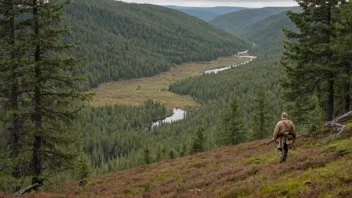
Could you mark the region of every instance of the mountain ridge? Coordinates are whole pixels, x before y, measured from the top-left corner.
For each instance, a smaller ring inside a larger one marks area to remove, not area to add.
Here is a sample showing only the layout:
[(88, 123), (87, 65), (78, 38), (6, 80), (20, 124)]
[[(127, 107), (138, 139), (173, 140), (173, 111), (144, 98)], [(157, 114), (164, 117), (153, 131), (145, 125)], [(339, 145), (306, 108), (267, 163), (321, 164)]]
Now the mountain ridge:
[(211, 23), (222, 29), (235, 35), (239, 35), (239, 34), (243, 29), (256, 23), (272, 15), (275, 15), (285, 11), (287, 11), (296, 8), (294, 7), (268, 7), (264, 8), (246, 10), (243, 10), (235, 12), (228, 13), (217, 17), (211, 21), (209, 22)]
[(167, 5), (163, 7), (166, 7), (180, 11), (192, 16), (194, 16), (205, 21), (210, 21), (216, 17), (224, 14), (241, 10), (249, 9), (250, 8), (240, 7), (223, 6), (209, 7), (186, 7), (170, 5)]

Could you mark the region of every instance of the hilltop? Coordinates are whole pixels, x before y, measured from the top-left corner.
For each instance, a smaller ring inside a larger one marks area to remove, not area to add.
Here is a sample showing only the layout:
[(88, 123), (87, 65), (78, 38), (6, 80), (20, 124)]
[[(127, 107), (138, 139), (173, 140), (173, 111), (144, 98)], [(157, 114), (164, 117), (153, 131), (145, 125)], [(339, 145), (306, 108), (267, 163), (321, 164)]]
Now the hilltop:
[(119, 1), (105, 0), (75, 0), (70, 3), (66, 9), (65, 19), (65, 23), (73, 28), (72, 35), (66, 40), (71, 41), (79, 41), (79, 45), (71, 52), (73, 56), (82, 57), (87, 57), (88, 63), (82, 72), (88, 75), (89, 81), (89, 85), (85, 86), (86, 89), (97, 87), (100, 83), (127, 79), (138, 78), (155, 75), (168, 70), (175, 64), (180, 64), (188, 62), (207, 61), (214, 60), (219, 57), (232, 55), (244, 49), (248, 49), (249, 45), (244, 41), (214, 26), (196, 18), (175, 10), (155, 5), (124, 3)]
[(297, 149), (289, 152), (288, 162), (282, 164), (278, 163), (278, 157), (274, 145), (264, 145), (271, 139), (266, 139), (218, 149), (178, 159), (165, 161), (128, 170), (89, 178), (87, 186), (79, 188), (79, 181), (67, 184), (55, 190), (55, 194), (49, 193), (39, 194), (38, 196), (56, 197), (54, 196), (112, 197), (204, 197), (296, 197), (347, 197), (352, 195), (352, 160), (352, 132), (349, 128), (339, 139), (328, 137), (329, 133), (325, 134), (326, 137), (316, 140), (308, 136), (297, 140)]
[(294, 8), (288, 7), (268, 7), (266, 8), (252, 9), (233, 12), (219, 16), (209, 22), (235, 35), (239, 35), (243, 29), (252, 25), (272, 15), (275, 15), (280, 13), (286, 11), (293, 9)]

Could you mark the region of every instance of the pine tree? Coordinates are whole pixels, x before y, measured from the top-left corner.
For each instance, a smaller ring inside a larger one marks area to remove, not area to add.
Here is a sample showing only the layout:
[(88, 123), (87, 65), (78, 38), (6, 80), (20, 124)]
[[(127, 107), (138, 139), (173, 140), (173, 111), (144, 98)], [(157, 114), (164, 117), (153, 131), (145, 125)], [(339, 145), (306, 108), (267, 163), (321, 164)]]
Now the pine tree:
[[(303, 8), (303, 12), (296, 13), (292, 12), (287, 13), (290, 18), (296, 25), (300, 31), (299, 33), (286, 29), (283, 30), (290, 41), (285, 42), (285, 51), (282, 58), (282, 62), (286, 69), (287, 79), (283, 84), (286, 91), (286, 97), (291, 101), (295, 102), (299, 97), (308, 98), (312, 93), (316, 91), (320, 100), (325, 100), (326, 105), (326, 120), (332, 120), (334, 113), (334, 106), (336, 78), (339, 72), (334, 61), (334, 55), (331, 45), (332, 39), (336, 37), (336, 32), (334, 27), (337, 17), (336, 17), (339, 1), (325, 1), (321, 0), (317, 1), (308, 0), (304, 1), (297, 1), (299, 5)], [(295, 108), (299, 108), (301, 104), (297, 104)]]
[(308, 128), (309, 132), (313, 134), (314, 135), (317, 133), (322, 126), (323, 124), (323, 112), (320, 106), (318, 98), (315, 93), (314, 93), (307, 102), (309, 105), (309, 110), (307, 113), (307, 120)]
[(201, 120), (198, 127), (196, 135), (197, 136), (193, 139), (192, 150), (191, 152), (194, 154), (194, 153), (203, 152), (206, 150), (206, 146), (205, 145), (206, 141), (206, 137), (204, 133), (205, 131), (204, 124), (204, 120)]
[(42, 177), (44, 169), (49, 173), (71, 167), (77, 153), (74, 144), (78, 139), (78, 135), (77, 131), (74, 127), (73, 120), (79, 116), (79, 112), (81, 105), (80, 101), (87, 100), (88, 96), (77, 91), (79, 83), (84, 79), (79, 76), (74, 76), (75, 72), (79, 71), (82, 65), (82, 61), (70, 56), (65, 56), (74, 45), (60, 42), (61, 36), (65, 35), (69, 33), (69, 29), (59, 26), (63, 19), (62, 10), (68, 2), (60, 3), (56, 1), (32, 0), (28, 6), (31, 10), (32, 28), (29, 36), (31, 48), (29, 52), (33, 52), (31, 55), (32, 60), (27, 72), (31, 91), (27, 100), (31, 107), (28, 113), (32, 120), (32, 125), (27, 130), (30, 132), (33, 144), (32, 160), (33, 176), (32, 183), (42, 183), (43, 179)]
[(230, 104), (229, 109), (225, 110), (224, 115), (223, 113), (222, 121), (220, 129), (220, 131), (218, 134), (218, 138), (217, 138), (220, 145), (234, 145), (245, 141), (246, 139), (244, 132), (243, 122), (242, 119), (242, 115), (239, 109), (239, 105), (237, 103), (237, 99), (235, 94), (233, 94)]
[(23, 1), (7, 0), (0, 0), (0, 84), (0, 118), (4, 125), (1, 129), (1, 136), (8, 140), (1, 145), (8, 145), (9, 150), (3, 152), (10, 152), (10, 158), (15, 164), (14, 169), (11, 175), (16, 178), (20, 184), (23, 180), (23, 177), (26, 175), (25, 170), (28, 165), (24, 158), (25, 156), (23, 153), (25, 149), (23, 147), (26, 139), (23, 133), (26, 118), (24, 108), (26, 107), (25, 100), (23, 96), (26, 92), (26, 77), (25, 66), (29, 62), (26, 53), (28, 50), (28, 46), (24, 36), (27, 30), (29, 20), (23, 17), (25, 10)]
[(340, 73), (339, 77), (342, 81), (341, 85), (342, 89), (341, 89), (343, 101), (343, 113), (346, 113), (350, 111), (351, 92), (350, 87), (351, 80), (352, 52), (352, 6), (351, 2), (345, 2), (340, 8), (340, 12), (339, 16), (338, 21), (335, 26), (336, 26), (337, 35), (336, 36), (332, 43), (332, 47), (336, 56), (336, 63), (340, 68)]
[(84, 185), (88, 182), (85, 179), (88, 177), (91, 172), (91, 170), (88, 156), (81, 150), (78, 155), (76, 161), (76, 171), (78, 174), (78, 178), (81, 180), (80, 185)]
[(144, 161), (146, 164), (150, 164), (152, 162), (150, 152), (150, 150), (147, 146), (145, 149), (144, 147), (143, 153)]
[(268, 104), (266, 100), (265, 92), (261, 88), (257, 93), (253, 109), (253, 115), (254, 113), (253, 119), (253, 123), (254, 135), (255, 139), (261, 139), (267, 137), (269, 134), (270, 120), (268, 108)]

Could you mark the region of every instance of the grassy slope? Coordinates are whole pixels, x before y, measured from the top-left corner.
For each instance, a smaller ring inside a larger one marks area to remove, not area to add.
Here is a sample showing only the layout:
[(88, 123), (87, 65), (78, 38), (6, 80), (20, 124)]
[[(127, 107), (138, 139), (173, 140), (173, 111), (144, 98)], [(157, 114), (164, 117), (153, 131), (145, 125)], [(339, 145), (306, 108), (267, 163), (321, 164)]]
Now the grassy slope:
[(210, 22), (215, 25), (217, 25), (216, 26), (234, 34), (237, 35), (245, 28), (254, 24), (272, 15), (278, 14), (284, 11), (290, 10), (291, 8), (286, 7), (280, 8), (282, 7), (277, 7), (273, 8), (263, 8), (257, 9), (243, 10), (226, 14), (217, 17)]
[(352, 197), (352, 144), (352, 131), (350, 127), (340, 139), (335, 139), (326, 144), (327, 137), (317, 141), (309, 137), (299, 139), (297, 143), (297, 150), (289, 152), (288, 162), (282, 164), (278, 163), (278, 158), (274, 144), (269, 146), (264, 145), (269, 139), (262, 140), (219, 149), (179, 159), (165, 161), (158, 163), (129, 170), (89, 178), (89, 183), (85, 188), (78, 187), (78, 181), (64, 185), (56, 190), (55, 194), (49, 193), (39, 194), (39, 196), (53, 197), (58, 196), (66, 197), (70, 196), (97, 197), (124, 197), (128, 196), (143, 197), (269, 197)]

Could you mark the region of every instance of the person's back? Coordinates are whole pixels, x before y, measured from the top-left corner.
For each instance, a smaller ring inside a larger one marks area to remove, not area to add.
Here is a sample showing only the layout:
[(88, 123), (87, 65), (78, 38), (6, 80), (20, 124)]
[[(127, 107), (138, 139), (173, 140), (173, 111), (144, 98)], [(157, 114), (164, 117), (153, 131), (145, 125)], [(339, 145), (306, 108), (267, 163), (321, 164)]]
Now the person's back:
[(283, 112), (281, 116), (281, 119), (277, 124), (274, 130), (273, 138), (277, 144), (277, 148), (280, 158), (280, 162), (282, 162), (286, 161), (288, 153), (288, 149), (292, 147), (294, 143), (296, 136), (295, 127), (292, 121), (288, 120), (288, 116), (287, 113)]

